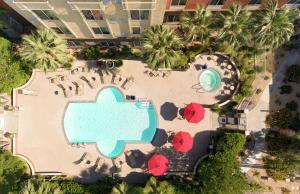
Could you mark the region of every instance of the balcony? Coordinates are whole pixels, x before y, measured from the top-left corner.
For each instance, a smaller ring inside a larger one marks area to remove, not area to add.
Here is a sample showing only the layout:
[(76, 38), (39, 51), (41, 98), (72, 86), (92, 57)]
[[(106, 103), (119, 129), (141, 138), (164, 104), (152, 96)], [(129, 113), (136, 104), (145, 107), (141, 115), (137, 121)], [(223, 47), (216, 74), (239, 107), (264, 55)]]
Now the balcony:
[(156, 5), (156, 0), (122, 0), (122, 3), (125, 10), (151, 10), (155, 9)]
[(53, 8), (49, 3), (47, 0), (13, 0), (13, 3), (17, 6), (22, 10), (53, 10)]
[(106, 3), (110, 2), (106, 0), (105, 1), (99, 0), (86, 0), (88, 1), (80, 0), (70, 0), (66, 2), (70, 5), (70, 6), (72, 10), (104, 10), (105, 8)]

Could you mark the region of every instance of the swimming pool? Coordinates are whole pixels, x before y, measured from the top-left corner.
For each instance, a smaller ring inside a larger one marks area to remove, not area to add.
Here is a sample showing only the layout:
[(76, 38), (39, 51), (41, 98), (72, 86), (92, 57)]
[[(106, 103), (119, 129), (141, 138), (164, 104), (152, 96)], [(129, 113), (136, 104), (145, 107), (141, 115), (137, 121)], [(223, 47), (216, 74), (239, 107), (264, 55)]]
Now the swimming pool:
[(202, 87), (205, 91), (212, 91), (216, 90), (220, 87), (221, 83), (221, 77), (218, 71), (214, 69), (210, 68), (205, 70), (200, 74), (199, 81), (199, 82)]
[(99, 150), (105, 156), (112, 158), (117, 156), (122, 153), (125, 143), (142, 142), (151, 142), (156, 132), (156, 128), (157, 122), (156, 113), (153, 106), (150, 102), (133, 102), (125, 101), (123, 94), (116, 87), (109, 87), (100, 91), (95, 102), (73, 102), (69, 103), (66, 109), (64, 119), (64, 128), (67, 139), (71, 143), (96, 143)]

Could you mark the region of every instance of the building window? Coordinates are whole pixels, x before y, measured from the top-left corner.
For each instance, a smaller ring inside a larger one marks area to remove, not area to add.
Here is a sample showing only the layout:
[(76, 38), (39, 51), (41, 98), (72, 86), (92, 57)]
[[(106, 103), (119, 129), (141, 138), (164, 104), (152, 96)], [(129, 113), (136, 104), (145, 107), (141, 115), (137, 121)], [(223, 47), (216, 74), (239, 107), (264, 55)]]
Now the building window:
[(83, 10), (81, 11), (83, 15), (84, 15), (87, 20), (103, 20), (103, 16), (100, 12), (100, 10)]
[(149, 10), (132, 10), (130, 11), (131, 17), (131, 19), (134, 20), (148, 20), (149, 16)]
[(60, 34), (73, 34), (67, 29), (69, 28), (63, 27), (51, 27), (51, 28), (55, 33)]
[(49, 10), (32, 10), (40, 19), (45, 20), (58, 20), (58, 19), (54, 12), (53, 12)]
[(224, 0), (213, 0), (208, 4), (211, 5), (223, 5)]
[(92, 28), (93, 32), (96, 34), (110, 34), (110, 33), (107, 27), (95, 27), (97, 28)]
[(99, 45), (105, 47), (111, 47), (116, 46), (116, 43), (112, 41), (108, 40), (104, 41), (102, 41), (98, 42)]
[(172, 1), (171, 5), (174, 6), (184, 6), (186, 4), (187, 0), (172, 0)]
[(132, 27), (132, 33), (135, 34), (140, 34), (141, 32), (140, 31), (140, 27)]
[(180, 19), (179, 14), (166, 14), (164, 18), (164, 22), (179, 22)]
[(289, 0), (287, 4), (300, 4), (300, 0)]
[(250, 0), (248, 4), (253, 4), (251, 5), (256, 4), (260, 4), (261, 2), (261, 0)]

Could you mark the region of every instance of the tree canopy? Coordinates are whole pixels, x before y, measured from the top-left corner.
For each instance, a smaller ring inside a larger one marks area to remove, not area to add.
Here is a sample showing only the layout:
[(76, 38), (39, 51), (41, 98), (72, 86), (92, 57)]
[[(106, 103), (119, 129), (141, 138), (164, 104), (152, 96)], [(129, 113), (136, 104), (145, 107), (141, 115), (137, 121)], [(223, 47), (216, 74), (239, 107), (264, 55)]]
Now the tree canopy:
[(245, 142), (245, 138), (242, 134), (234, 133), (232, 134), (226, 134), (222, 137), (219, 138), (216, 142), (215, 153), (208, 158), (208, 160), (203, 162), (200, 166), (198, 173), (197, 178), (200, 184), (200, 193), (207, 194), (239, 194), (244, 192), (249, 189), (247, 181), (245, 177), (240, 170), (240, 164), (237, 159), (238, 154), (242, 149)]
[(183, 46), (181, 38), (176, 34), (174, 30), (169, 27), (161, 25), (156, 25), (150, 27), (146, 29), (142, 36), (143, 46), (143, 51), (145, 55), (147, 63), (151, 69), (164, 68), (170, 68), (175, 65), (176, 60), (178, 60), (182, 51), (180, 50)]
[(14, 156), (9, 152), (0, 150), (0, 193), (2, 194), (6, 194), (10, 192), (14, 192), (18, 190), (21, 180), (22, 176), (24, 176), (26, 171), (26, 167), (24, 163), (20, 159), (15, 156)]
[(31, 35), (27, 35), (23, 36), (23, 41), (21, 46), (20, 53), (24, 60), (33, 63), (35, 67), (43, 69), (45, 72), (49, 70), (55, 70), (60, 67), (62, 67), (71, 63), (73, 59), (68, 50), (66, 41), (60, 37), (56, 36), (53, 32), (48, 29), (43, 29), (33, 33)]
[(4, 38), (0, 37), (0, 89), (0, 93), (5, 92), (10, 93), (12, 89), (21, 85), (25, 83), (28, 79), (31, 73), (31, 69), (27, 67), (26, 68), (21, 59), (16, 55), (14, 55), (12, 43), (8, 40)]

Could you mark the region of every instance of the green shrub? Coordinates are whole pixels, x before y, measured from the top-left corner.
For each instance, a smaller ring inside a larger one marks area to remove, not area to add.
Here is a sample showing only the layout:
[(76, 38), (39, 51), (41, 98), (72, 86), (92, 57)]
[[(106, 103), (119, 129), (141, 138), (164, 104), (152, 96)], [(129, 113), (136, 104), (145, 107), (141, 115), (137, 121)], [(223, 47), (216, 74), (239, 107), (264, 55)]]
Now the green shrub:
[(84, 48), (82, 52), (84, 53), (86, 59), (89, 60), (96, 60), (98, 59), (100, 54), (100, 50), (96, 47), (87, 47), (89, 48)]
[(293, 101), (289, 101), (291, 102), (286, 103), (286, 108), (290, 110), (291, 111), (296, 111), (298, 107), (298, 106), (297, 102)]
[(20, 59), (20, 57), (16, 55), (12, 52), (13, 48), (13, 46), (10, 41), (0, 37), (0, 56), (1, 54), (0, 61), (0, 93), (4, 92), (9, 93), (13, 90), (12, 89), (20, 86), (26, 83), (30, 76), (32, 71), (32, 64), (26, 63)]
[(280, 94), (288, 94), (292, 93), (292, 86), (288, 85), (284, 85), (280, 87), (280, 91), (281, 89)]
[(180, 69), (184, 70), (188, 68), (188, 59), (185, 55), (181, 55), (181, 56), (176, 62), (172, 68), (175, 69)]
[(266, 123), (272, 127), (274, 127), (276, 126), (280, 128), (287, 128), (291, 125), (293, 120), (293, 116), (290, 110), (286, 108), (284, 108), (268, 115), (266, 119)]
[(66, 180), (67, 181), (62, 181), (60, 184), (61, 189), (63, 193), (64, 194), (84, 194), (86, 189), (84, 186), (84, 185), (81, 184), (71, 180), (70, 181)]
[(220, 108), (219, 104), (215, 103), (215, 105), (214, 103), (211, 109), (213, 111), (218, 113), (221, 112), (221, 108)]
[(22, 177), (24, 176), (26, 171), (26, 167), (24, 163), (18, 157), (14, 156), (9, 152), (0, 150), (0, 193), (2, 194), (6, 194), (10, 192), (14, 193), (15, 192), (20, 189), (21, 181)]

